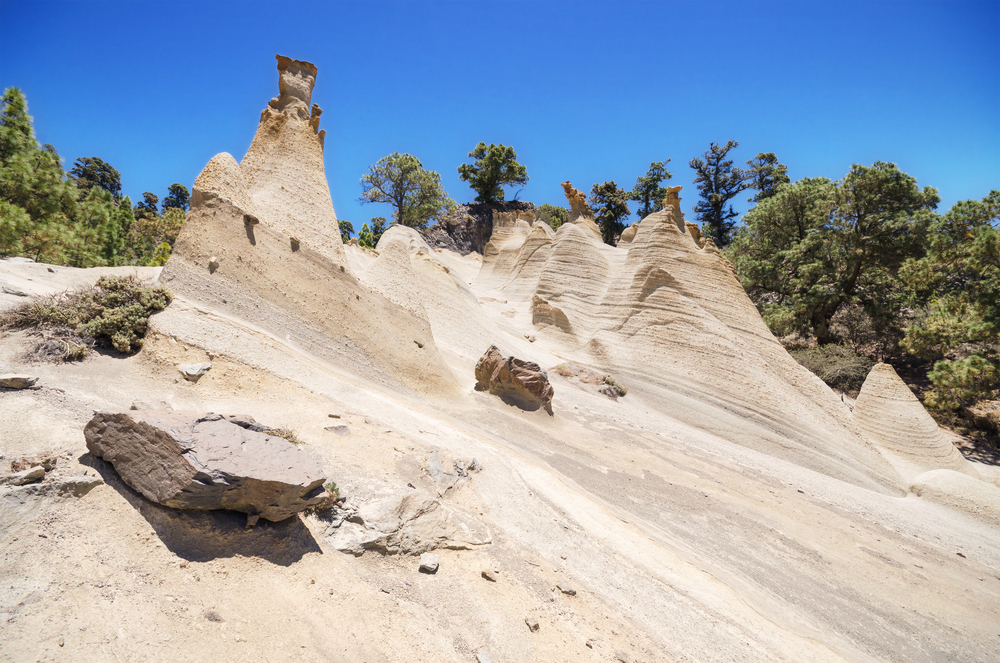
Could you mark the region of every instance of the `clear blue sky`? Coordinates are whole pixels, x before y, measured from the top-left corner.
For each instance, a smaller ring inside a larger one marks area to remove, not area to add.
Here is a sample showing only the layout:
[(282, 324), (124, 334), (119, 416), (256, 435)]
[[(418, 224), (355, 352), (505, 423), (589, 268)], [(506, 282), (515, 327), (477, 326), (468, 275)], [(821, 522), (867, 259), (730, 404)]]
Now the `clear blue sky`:
[(518, 198), (538, 203), (565, 204), (559, 183), (567, 179), (582, 190), (609, 179), (628, 189), (653, 161), (667, 158), (688, 210), (697, 199), (688, 162), (715, 141), (739, 140), (738, 164), (762, 152), (775, 152), (793, 177), (842, 177), (853, 163), (893, 162), (923, 185), (940, 189), (942, 211), (958, 200), (982, 197), (1000, 185), (1000, 2), (416, 2), (51, 2), (0, 0), (0, 87), (17, 86), (25, 91), (39, 141), (54, 144), (69, 167), (78, 156), (99, 156), (121, 172), (124, 191), (135, 201), (148, 189), (162, 198), (173, 181), (189, 186), (211, 157), (225, 150), (240, 160), (251, 142), (262, 109), (277, 92), (276, 52), (315, 63), (320, 70), (313, 98), (325, 111), (327, 174), (337, 215), (356, 224), (391, 211), (386, 205), (358, 205), (359, 179), (376, 160), (394, 151), (410, 153), (441, 174), (446, 190), (460, 203), (475, 197), (455, 171), (478, 141), (513, 145), (531, 180)]

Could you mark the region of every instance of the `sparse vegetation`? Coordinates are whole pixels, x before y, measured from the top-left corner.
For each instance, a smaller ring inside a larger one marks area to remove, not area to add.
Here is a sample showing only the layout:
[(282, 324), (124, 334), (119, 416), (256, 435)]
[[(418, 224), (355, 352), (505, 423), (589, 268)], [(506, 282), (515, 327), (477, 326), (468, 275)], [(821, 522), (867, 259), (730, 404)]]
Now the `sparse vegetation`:
[(145, 286), (137, 278), (126, 276), (103, 276), (92, 287), (34, 299), (23, 304), (0, 313), (0, 330), (30, 329), (40, 340), (29, 355), (37, 359), (65, 361), (83, 358), (93, 346), (102, 345), (126, 354), (138, 351), (143, 343), (150, 315), (165, 308), (173, 298), (171, 292), (163, 286)]
[(603, 376), (604, 383), (612, 388), (619, 397), (624, 397), (628, 393), (628, 389), (623, 385), (621, 384), (610, 375)]
[(546, 203), (538, 207), (535, 211), (535, 220), (541, 220), (548, 224), (554, 230), (556, 230), (569, 219), (569, 210), (564, 207), (551, 205)]
[(835, 344), (828, 344), (790, 351), (791, 356), (800, 364), (811, 371), (831, 387), (856, 397), (873, 364), (872, 360), (855, 352), (850, 346)]
[(303, 444), (303, 440), (299, 438), (294, 430), (281, 428), (271, 428), (259, 431), (263, 433), (263, 434), (275, 437), (279, 437), (285, 439), (292, 444), (297, 446)]

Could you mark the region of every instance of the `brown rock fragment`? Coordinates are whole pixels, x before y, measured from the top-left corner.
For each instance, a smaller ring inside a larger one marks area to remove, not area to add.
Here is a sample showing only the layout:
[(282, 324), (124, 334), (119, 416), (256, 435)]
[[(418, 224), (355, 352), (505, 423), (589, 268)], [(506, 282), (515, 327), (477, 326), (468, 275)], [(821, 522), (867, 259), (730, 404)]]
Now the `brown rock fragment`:
[(477, 382), (476, 389), (498, 395), (505, 402), (530, 411), (543, 408), (552, 415), (551, 402), (554, 392), (546, 373), (537, 364), (512, 357), (504, 357), (496, 346), (491, 346), (477, 363), (475, 370)]
[(124, 413), (96, 413), (83, 432), (91, 453), (112, 463), (123, 480), (150, 500), (173, 508), (194, 509), (231, 509), (278, 522), (326, 500), (323, 471), (308, 455), (281, 438), (243, 428), (217, 414), (173, 411), (131, 411)]

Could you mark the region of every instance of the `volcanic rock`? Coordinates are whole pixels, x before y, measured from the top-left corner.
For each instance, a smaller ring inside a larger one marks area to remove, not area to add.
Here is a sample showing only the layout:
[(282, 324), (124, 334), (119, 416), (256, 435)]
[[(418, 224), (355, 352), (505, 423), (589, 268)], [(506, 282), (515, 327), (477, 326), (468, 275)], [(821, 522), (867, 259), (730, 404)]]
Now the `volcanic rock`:
[(91, 453), (112, 463), (125, 482), (153, 502), (179, 509), (229, 509), (259, 516), (272, 521), (280, 521), (327, 499), (322, 470), (309, 456), (283, 439), (245, 429), (216, 414), (172, 411), (130, 412), (123, 413), (96, 413), (83, 431)]
[(474, 371), (477, 381), (476, 389), (500, 396), (503, 401), (526, 410), (534, 411), (542, 407), (551, 415), (552, 413), (551, 402), (554, 392), (546, 373), (538, 364), (511, 357), (504, 357), (495, 345), (491, 345), (484, 355), (479, 360)]
[(24, 389), (29, 388), (35, 385), (38, 379), (37, 377), (17, 374), (5, 374), (0, 376), (0, 387), (12, 389)]

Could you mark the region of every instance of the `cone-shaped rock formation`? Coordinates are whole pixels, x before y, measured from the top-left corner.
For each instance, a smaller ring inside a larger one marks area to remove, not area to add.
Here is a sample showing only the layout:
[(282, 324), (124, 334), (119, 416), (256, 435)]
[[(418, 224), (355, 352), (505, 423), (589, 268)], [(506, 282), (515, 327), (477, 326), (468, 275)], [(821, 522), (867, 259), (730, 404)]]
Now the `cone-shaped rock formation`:
[(866, 436), (895, 457), (897, 468), (908, 480), (925, 471), (944, 469), (962, 472), (978, 478), (978, 472), (944, 436), (937, 424), (889, 364), (879, 363), (872, 368), (863, 385), (855, 404), (853, 417)]
[(323, 132), (318, 131), (320, 109), (309, 105), (317, 69), (312, 64), (278, 56), (279, 93), (262, 112), (259, 127), (248, 152), (240, 164), (225, 152), (213, 158), (195, 181), (189, 214), (161, 278), (181, 297), (216, 312), (252, 323), (265, 334), (376, 382), (399, 384), (427, 393), (452, 391), (457, 385), (437, 351), (426, 314), (418, 308), (401, 306), (358, 281), (348, 266), (328, 188), (323, 163)]

